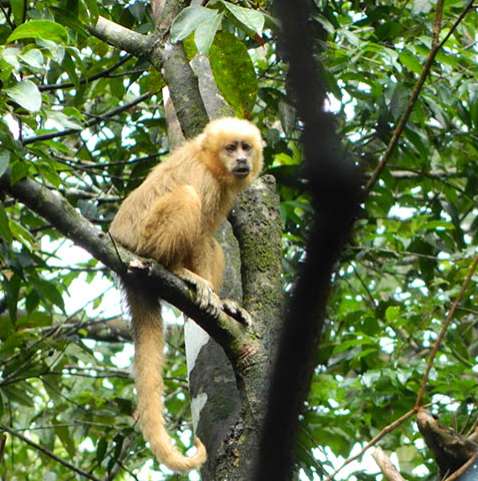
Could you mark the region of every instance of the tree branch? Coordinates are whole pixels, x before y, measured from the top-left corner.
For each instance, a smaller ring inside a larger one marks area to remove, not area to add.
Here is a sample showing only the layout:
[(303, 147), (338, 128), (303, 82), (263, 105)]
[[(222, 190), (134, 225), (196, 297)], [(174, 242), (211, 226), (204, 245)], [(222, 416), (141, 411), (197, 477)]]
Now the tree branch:
[(86, 122), (82, 128), (73, 128), (32, 137), (23, 140), (23, 145), (27, 145), (35, 142), (42, 141), (74, 134), (81, 132), (87, 128), (91, 127), (111, 118), (123, 112), (140, 103), (158, 92), (148, 92), (140, 96), (128, 103), (113, 109), (98, 116)]
[(452, 321), (456, 311), (464, 296), (474, 274), (478, 266), (478, 256), (476, 256), (472, 262), (459, 293), (452, 305), (446, 318), (442, 325), (440, 332), (432, 348), (417, 396), (415, 405), (416, 409), (422, 406), (426, 388), (428, 382), (429, 376), (434, 360), (449, 326)]
[[(471, 464), (478, 454), (478, 444), (470, 440), (446, 426), (441, 425), (434, 417), (423, 409), (419, 409), (417, 415), (417, 424), (420, 432), (423, 436), (428, 447), (432, 452), (439, 466), (441, 478), (443, 478), (451, 473), (456, 474), (457, 470), (461, 470), (465, 464), (469, 463)], [(456, 480), (458, 476), (451, 478)], [(469, 465), (462, 470), (465, 471)]]
[(404, 479), (396, 468), (392, 463), (390, 459), (381, 448), (375, 448), (372, 452), (372, 456), (376, 462), (384, 476), (388, 481), (405, 481)]
[(96, 25), (88, 27), (90, 33), (110, 44), (137, 56), (145, 56), (163, 76), (170, 90), (171, 98), (184, 133), (187, 138), (192, 137), (200, 133), (208, 120), (207, 113), (199, 91), (198, 82), (181, 45), (164, 42), (163, 34), (168, 31), (170, 24), (174, 17), (186, 3), (182, 0), (180, 2), (168, 0), (163, 1), (159, 0), (155, 2), (155, 11), (162, 26), (154, 35), (146, 36), (132, 31), (100, 16)]
[(416, 413), (416, 409), (413, 408), (400, 417), (390, 424), (385, 427), (375, 436), (355, 455), (349, 458), (342, 463), (330, 476), (326, 478), (326, 481), (332, 481), (337, 474), (346, 466), (354, 461), (358, 459), (369, 449), (374, 446), (387, 434), (395, 430), (396, 429)]
[(154, 285), (154, 291), (161, 298), (175, 306), (198, 323), (204, 329), (223, 347), (230, 358), (236, 363), (243, 354), (243, 348), (251, 343), (251, 332), (243, 325), (223, 312), (213, 313), (199, 307), (194, 293), (185, 282), (154, 261), (142, 258), (113, 243), (105, 233), (96, 229), (91, 223), (82, 216), (60, 195), (27, 178), (11, 186), (7, 172), (0, 179), (0, 190), (6, 191), (55, 226), (57, 230), (72, 240), (119, 275), (125, 282), (147, 284), (149, 289)]
[(90, 33), (111, 45), (121, 49), (133, 55), (138, 56), (148, 55), (152, 49), (154, 40), (152, 36), (147, 36), (133, 31), (101, 16), (99, 16), (95, 26), (86, 26)]
[(155, 20), (156, 30), (161, 39), (168, 32), (174, 19), (178, 14), (182, 10), (190, 4), (190, 0), (152, 0), (151, 3), (153, 19)]
[(53, 453), (47, 449), (28, 438), (5, 425), (0, 425), (0, 429), (21, 440), (38, 451), (74, 472), (82, 477), (83, 477), (92, 481), (100, 481), (98, 478), (87, 472), (82, 470), (74, 465), (64, 460)]
[(382, 157), (367, 183), (366, 188), (368, 193), (374, 186), (394, 151), (403, 132), (424, 84), (430, 72), (432, 65), (437, 54), (463, 19), (473, 6), (473, 0), (470, 0), (464, 10), (453, 24), (448, 33), (439, 44), (438, 39), (439, 32), (437, 32), (441, 24), (442, 4), (441, 0), (437, 6), (433, 35), (433, 40), (432, 47), (426, 60), (425, 64), (419, 77), (416, 82), (408, 102), (406, 109), (393, 132), (392, 136)]
[(162, 72), (165, 81), (170, 91), (171, 99), (184, 134), (188, 138), (193, 137), (201, 133), (209, 119), (199, 89), (198, 80), (194, 73), (184, 52), (182, 45), (168, 43), (163, 47), (159, 46), (155, 48), (151, 60), (156, 69)]
[[(118, 68), (132, 58), (130, 55), (126, 55), (110, 67), (89, 77), (85, 79), (80, 79), (79, 82), (80, 85), (86, 84), (103, 77), (106, 77), (112, 72)], [(76, 87), (76, 84), (72, 82), (63, 82), (65, 83), (53, 84), (49, 84), (39, 85), (38, 87), (40, 91), (48, 91)]]

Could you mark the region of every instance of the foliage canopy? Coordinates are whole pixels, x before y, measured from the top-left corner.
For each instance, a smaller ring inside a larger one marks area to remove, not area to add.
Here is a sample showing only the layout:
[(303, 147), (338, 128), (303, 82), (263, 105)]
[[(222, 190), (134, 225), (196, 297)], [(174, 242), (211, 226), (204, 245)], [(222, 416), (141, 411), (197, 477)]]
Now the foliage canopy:
[[(477, 12), (471, 9), (439, 50), (398, 143), (366, 201), (352, 241), (335, 276), (326, 331), (317, 354), (317, 368), (303, 417), (298, 452), (303, 479), (312, 479), (339, 466), (338, 457), (347, 458), (357, 443), (362, 445), (413, 406), (431, 347), (471, 265), (478, 239), (478, 111)], [(150, 10), (145, 1), (49, 0), (0, 2), (0, 175), (8, 169), (13, 182), (29, 177), (62, 193), (87, 218), (105, 231), (120, 200), (143, 179), (150, 168), (168, 153), (161, 75), (146, 62), (123, 53), (89, 34), (87, 28), (101, 15), (143, 34), (153, 30)], [(134, 428), (133, 386), (127, 370), (116, 367), (126, 356), (120, 331), (109, 331), (106, 316), (121, 312), (101, 289), (111, 289), (111, 277), (96, 260), (80, 255), (51, 225), (7, 196), (0, 205), (0, 339), (0, 426), (7, 426), (100, 479), (118, 471), (118, 479), (132, 479), (151, 456)], [(316, 32), (316, 49), (325, 66), (330, 102), (344, 144), (370, 177), (389, 144), (432, 47), (435, 3), (428, 0), (390, 2), (316, 1), (311, 22)], [(276, 24), (267, 1), (208, 2), (206, 6), (185, 8), (172, 25), (171, 38), (184, 42), (189, 58), (200, 52), (208, 56), (217, 85), (237, 115), (249, 117), (261, 128), (266, 142), (266, 171), (277, 178), (284, 224), (283, 238), (285, 283), (290, 288), (301, 260), (312, 209), (301, 178), (300, 128), (287, 93), (286, 66), (276, 39)], [(463, 434), (477, 428), (477, 288), (475, 275), (446, 335), (426, 389), (431, 411)], [(44, 454), (40, 456), (19, 438), (8, 436), (0, 471), (8, 479), (49, 480), (74, 478), (70, 469)], [(437, 469), (411, 419), (382, 440), (382, 447), (397, 454), (401, 473), (411, 480), (432, 480)], [(189, 417), (184, 356), (170, 355), (166, 378), (171, 425), (186, 426)], [(440, 39), (444, 38), (469, 2), (445, 1)], [(182, 333), (175, 324), (171, 328), (168, 350), (182, 352)], [(378, 479), (374, 468), (356, 473), (357, 479)]]

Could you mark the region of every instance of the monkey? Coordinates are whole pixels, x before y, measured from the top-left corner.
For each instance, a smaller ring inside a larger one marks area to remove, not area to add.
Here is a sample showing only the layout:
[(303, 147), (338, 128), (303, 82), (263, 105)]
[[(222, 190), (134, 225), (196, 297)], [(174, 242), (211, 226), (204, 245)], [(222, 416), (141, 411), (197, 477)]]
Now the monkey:
[[(110, 226), (110, 234), (116, 242), (139, 255), (153, 259), (195, 287), (200, 305), (206, 308), (220, 299), (216, 296), (221, 287), (224, 268), (224, 254), (214, 235), (231, 210), (239, 193), (247, 187), (261, 172), (263, 161), (263, 143), (259, 129), (249, 121), (226, 116), (209, 122), (201, 133), (173, 151), (167, 159), (156, 166), (141, 184), (124, 199)], [(162, 371), (164, 363), (164, 344), (160, 305), (156, 297), (146, 288), (125, 284), (126, 298), (131, 314), (135, 347), (135, 383), (138, 397), (137, 412), (141, 429), (158, 461), (174, 471), (183, 472), (199, 468), (207, 459), (206, 449), (199, 438), (195, 438), (196, 453), (190, 457), (183, 455), (173, 444), (166, 429), (164, 416)], [(224, 301), (224, 310), (229, 305)]]

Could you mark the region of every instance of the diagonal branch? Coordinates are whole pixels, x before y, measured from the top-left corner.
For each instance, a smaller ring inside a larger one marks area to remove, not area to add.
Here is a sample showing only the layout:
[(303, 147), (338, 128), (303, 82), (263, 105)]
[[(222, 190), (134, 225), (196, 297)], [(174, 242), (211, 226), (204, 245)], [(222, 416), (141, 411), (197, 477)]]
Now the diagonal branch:
[(85, 129), (91, 127), (111, 118), (137, 105), (158, 92), (148, 92), (127, 103), (102, 114), (86, 122), (82, 128), (73, 128), (41, 135), (24, 139), (23, 144), (27, 145), (35, 142), (42, 141), (65, 136), (82, 132)]
[(428, 381), (430, 372), (433, 366), (433, 363), (449, 326), (452, 321), (458, 307), (465, 295), (467, 289), (478, 266), (478, 255), (473, 260), (467, 274), (459, 293), (452, 305), (445, 320), (442, 325), (440, 332), (432, 348), (417, 396), (415, 405), (416, 409), (422, 406), (426, 388)]
[(0, 429), (19, 439), (31, 447), (38, 451), (82, 477), (88, 479), (92, 481), (100, 481), (98, 478), (87, 472), (82, 470), (69, 462), (64, 460), (53, 453), (44, 447), (36, 443), (30, 439), (10, 428), (4, 425), (0, 425)]
[(163, 74), (165, 81), (169, 88), (172, 100), (185, 136), (192, 137), (200, 133), (208, 120), (207, 113), (199, 91), (198, 81), (191, 67), (181, 44), (170, 44), (163, 37), (174, 17), (187, 2), (183, 1), (177, 2), (159, 0), (155, 8), (157, 19), (160, 23), (156, 33), (148, 36), (132, 31), (100, 16), (96, 25), (87, 27), (90, 33), (111, 45), (122, 49), (136, 56), (143, 56), (151, 62), (155, 69)]
[(442, 2), (440, 1), (437, 8), (433, 31), (433, 39), (432, 46), (421, 73), (415, 84), (407, 104), (406, 109), (393, 132), (392, 136), (384, 153), (378, 164), (367, 183), (366, 188), (367, 192), (371, 191), (394, 151), (403, 132), (424, 84), (430, 73), (432, 65), (437, 54), (456, 29), (466, 15), (473, 8), (473, 0), (470, 0), (466, 7), (454, 23), (447, 34), (442, 41), (438, 43), (439, 28), (441, 23), (442, 9)]
[(152, 50), (154, 41), (152, 36), (144, 35), (133, 31), (116, 23), (101, 16), (99, 16), (96, 25), (87, 27), (90, 33), (95, 36), (111, 45), (121, 49), (133, 55), (138, 56), (148, 55)]
[(375, 448), (372, 452), (372, 456), (382, 472), (385, 478), (389, 481), (405, 481), (397, 469), (392, 463), (390, 459), (386, 454), (381, 448)]
[(212, 311), (199, 306), (194, 292), (184, 281), (167, 270), (157, 262), (142, 258), (113, 243), (106, 233), (98, 230), (74, 209), (65, 198), (32, 180), (26, 179), (11, 185), (8, 172), (0, 178), (0, 191), (5, 191), (51, 223), (60, 232), (85, 249), (93, 256), (119, 275), (126, 282), (145, 284), (160, 297), (176, 307), (193, 319), (212, 337), (222, 346), (232, 361), (237, 362), (243, 353), (243, 348), (251, 343), (252, 334), (245, 326), (221, 311)]
[(385, 427), (375, 436), (356, 454), (344, 461), (331, 475), (326, 478), (326, 481), (333, 481), (334, 477), (346, 466), (354, 461), (360, 459), (363, 454), (369, 449), (374, 446), (387, 434), (392, 432), (400, 426), (406, 421), (410, 418), (416, 414), (416, 409), (414, 408), (407, 412), (390, 424)]
[[(80, 85), (86, 84), (92, 82), (97, 79), (109, 76), (110, 73), (117, 69), (122, 65), (132, 58), (130, 55), (126, 55), (120, 59), (120, 60), (110, 67), (99, 72), (86, 78), (80, 79), (79, 82)], [(76, 87), (76, 84), (73, 82), (65, 82), (63, 83), (47, 84), (39, 85), (38, 87), (40, 91), (49, 91)]]

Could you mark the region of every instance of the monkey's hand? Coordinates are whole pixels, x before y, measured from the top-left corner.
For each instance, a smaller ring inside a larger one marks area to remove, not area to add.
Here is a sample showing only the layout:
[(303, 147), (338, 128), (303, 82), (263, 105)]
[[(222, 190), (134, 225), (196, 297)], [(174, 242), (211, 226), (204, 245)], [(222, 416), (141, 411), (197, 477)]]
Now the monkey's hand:
[(252, 318), (248, 312), (244, 308), (240, 307), (238, 303), (230, 299), (222, 300), (222, 308), (226, 314), (227, 314), (248, 327), (252, 325)]
[(221, 300), (215, 293), (211, 284), (206, 280), (185, 268), (182, 268), (175, 273), (188, 284), (191, 285), (196, 292), (196, 299), (200, 307), (208, 312), (212, 315), (217, 315), (221, 309)]

